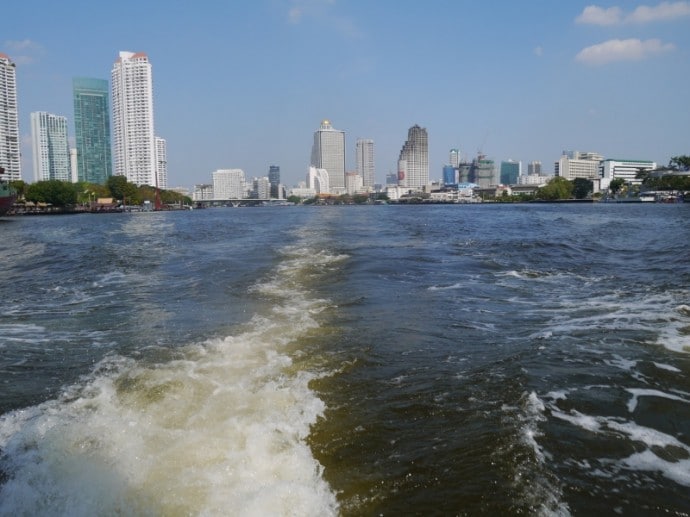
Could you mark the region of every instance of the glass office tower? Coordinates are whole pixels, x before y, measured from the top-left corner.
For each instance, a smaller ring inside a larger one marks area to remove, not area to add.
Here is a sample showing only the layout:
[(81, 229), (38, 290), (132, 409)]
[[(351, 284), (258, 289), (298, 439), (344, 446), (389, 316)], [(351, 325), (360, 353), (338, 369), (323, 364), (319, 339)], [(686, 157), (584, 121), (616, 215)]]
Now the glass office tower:
[(73, 78), (73, 85), (75, 134), (77, 153), (78, 180), (99, 184), (105, 184), (112, 173), (110, 124), (108, 103), (109, 93), (109, 86), (107, 80), (89, 78)]

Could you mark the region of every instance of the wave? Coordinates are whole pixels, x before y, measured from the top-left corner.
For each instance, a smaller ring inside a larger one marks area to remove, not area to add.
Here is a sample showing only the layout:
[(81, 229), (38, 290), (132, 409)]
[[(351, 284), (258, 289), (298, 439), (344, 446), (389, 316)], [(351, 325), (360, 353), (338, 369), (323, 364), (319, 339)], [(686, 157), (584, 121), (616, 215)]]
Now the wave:
[(318, 316), (330, 302), (313, 296), (307, 286), (318, 270), (326, 274), (346, 257), (302, 246), (286, 247), (283, 259), (272, 275), (256, 283), (251, 290), (272, 299), (266, 309), (226, 337), (189, 345), (168, 359), (152, 364), (119, 355), (108, 356), (81, 382), (64, 390), (60, 398), (0, 416), (0, 477), (5, 483), (0, 487), (1, 515), (30, 514), (72, 515), (121, 514), (156, 515), (191, 514), (294, 515), (334, 515), (339, 506), (306, 442), (311, 426), (326, 408), (308, 385), (318, 374), (295, 366), (291, 353), (303, 337), (319, 328)]

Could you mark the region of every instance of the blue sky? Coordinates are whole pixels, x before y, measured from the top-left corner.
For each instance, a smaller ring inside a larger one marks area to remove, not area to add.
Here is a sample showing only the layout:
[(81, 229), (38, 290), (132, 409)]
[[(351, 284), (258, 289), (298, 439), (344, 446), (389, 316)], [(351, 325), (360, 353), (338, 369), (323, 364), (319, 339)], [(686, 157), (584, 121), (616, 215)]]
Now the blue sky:
[(394, 170), (409, 127), (417, 123), (429, 131), (430, 177), (439, 178), (453, 146), (471, 158), (481, 149), (492, 160), (540, 161), (548, 173), (564, 149), (598, 152), (609, 158), (649, 159), (665, 165), (672, 156), (690, 153), (690, 1), (562, 1), (362, 0), (144, 1), (122, 0), (118, 2), (24, 0), (3, 5), (0, 49), (16, 62), (24, 179), (31, 180), (30, 111), (44, 111), (67, 116), (73, 134), (72, 77), (83, 76), (109, 79), (112, 64), (121, 50), (147, 52), (153, 67), (156, 134), (167, 139), (170, 187), (210, 182), (211, 172), (219, 168), (242, 168), (249, 177), (267, 175), (269, 164), (280, 165), (283, 182), (291, 186), (304, 178), (309, 162), (313, 133), (325, 117), (346, 134), (347, 170), (355, 170), (355, 142), (358, 137), (375, 139), (377, 182)]

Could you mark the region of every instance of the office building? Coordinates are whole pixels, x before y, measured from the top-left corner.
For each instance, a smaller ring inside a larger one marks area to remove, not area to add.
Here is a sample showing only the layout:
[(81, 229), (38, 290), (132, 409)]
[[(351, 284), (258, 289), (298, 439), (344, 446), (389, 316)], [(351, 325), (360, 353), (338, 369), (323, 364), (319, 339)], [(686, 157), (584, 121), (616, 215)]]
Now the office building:
[(194, 190), (192, 196), (193, 201), (199, 201), (214, 200), (213, 184), (194, 184)]
[(43, 112), (32, 112), (30, 116), (33, 159), (33, 173), (34, 181), (40, 181), (57, 180), (71, 182), (70, 150), (69, 152), (67, 129), (67, 121), (66, 117)]
[(0, 167), (4, 168), (3, 180), (22, 180), (21, 172), (20, 149), (18, 113), (15, 65), (6, 54), (0, 53)]
[(212, 175), (214, 199), (221, 200), (229, 200), (244, 199), (246, 190), (245, 183), (245, 177), (243, 169), (221, 169), (213, 172)]
[(577, 178), (594, 179), (599, 178), (599, 163), (603, 160), (603, 156), (597, 153), (590, 152), (584, 153), (577, 151), (564, 151), (559, 160), (554, 164), (555, 170), (555, 176), (560, 176), (572, 181)]
[(152, 76), (151, 64), (145, 53), (135, 53), (123, 51), (115, 62), (111, 73), (112, 81), (113, 142), (114, 174), (126, 177), (128, 181), (137, 185), (155, 185), (157, 168), (153, 105)]
[(375, 183), (374, 143), (374, 141), (370, 139), (358, 139), (356, 143), (356, 172), (362, 179), (363, 186), (373, 188)]
[(267, 200), (271, 198), (270, 191), (271, 186), (269, 177), (260, 177), (258, 178), (253, 178), (252, 185), (252, 198), (257, 199), (263, 200)]
[(458, 149), (454, 148), (450, 150), (449, 155), (449, 165), (455, 168), (458, 168), (460, 163), (460, 153)]
[(542, 167), (542, 165), (540, 161), (531, 161), (528, 165), (528, 175), (533, 176), (531, 175), (535, 175), (537, 176), (541, 175)]
[(73, 93), (75, 140), (77, 152), (77, 176), (80, 181), (104, 185), (112, 174), (111, 140), (109, 106), (109, 90), (108, 81), (103, 79), (85, 78), (79, 77), (73, 79)]
[(270, 185), (270, 197), (274, 199), (278, 199), (282, 198), (281, 194), (280, 181), (280, 167), (272, 164), (269, 168), (269, 172), (268, 177)]
[(345, 135), (344, 131), (340, 131), (333, 128), (329, 120), (323, 120), (319, 129), (314, 134), (314, 140), (311, 157), (311, 166), (317, 169), (325, 169), (328, 173), (330, 189), (333, 193), (340, 194), (345, 193)]
[(405, 187), (416, 189), (423, 189), (429, 182), (428, 145), (428, 137), (426, 129), (416, 125), (408, 129), (408, 138), (401, 150), (398, 162), (398, 186)]
[(355, 172), (349, 172), (345, 174), (346, 188), (346, 193), (349, 195), (353, 195), (364, 192), (363, 178), (359, 173)]
[(445, 165), (443, 168), (443, 182), (444, 186), (450, 186), (457, 185), (458, 182), (457, 177), (457, 169), (451, 165)]
[(168, 181), (167, 158), (167, 141), (164, 139), (159, 137), (155, 137), (156, 161), (156, 186), (162, 189), (167, 189)]
[(638, 177), (639, 173), (650, 172), (657, 167), (656, 163), (651, 161), (639, 160), (606, 159), (600, 162), (600, 166), (599, 175), (602, 179), (602, 189), (608, 187), (612, 179), (623, 179), (626, 183), (639, 186), (642, 182), (642, 178)]
[(521, 161), (507, 160), (509, 161), (502, 161), (500, 167), (500, 179), (499, 183), (502, 185), (514, 185), (518, 183), (518, 178), (521, 174)]

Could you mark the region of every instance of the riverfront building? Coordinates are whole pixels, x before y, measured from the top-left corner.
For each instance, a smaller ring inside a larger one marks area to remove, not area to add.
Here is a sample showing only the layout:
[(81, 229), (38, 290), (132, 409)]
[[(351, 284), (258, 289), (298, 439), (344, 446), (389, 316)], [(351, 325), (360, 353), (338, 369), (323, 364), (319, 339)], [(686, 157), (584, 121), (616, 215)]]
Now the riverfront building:
[(627, 183), (635, 185), (641, 185), (642, 179), (637, 177), (639, 172), (650, 172), (656, 168), (656, 163), (651, 161), (637, 160), (625, 160), (607, 159), (600, 162), (599, 174), (602, 179), (602, 190), (608, 187), (612, 179), (622, 178)]
[(323, 120), (319, 129), (314, 134), (314, 142), (312, 147), (311, 160), (311, 166), (317, 169), (324, 169), (328, 171), (329, 186), (333, 193), (340, 194), (344, 193), (345, 189), (345, 135), (344, 131), (340, 131), (333, 128), (329, 120)]
[(167, 156), (167, 141), (164, 139), (159, 137), (155, 137), (156, 151), (156, 186), (162, 189), (167, 189), (168, 181)]
[(458, 149), (454, 148), (449, 150), (449, 164), (451, 167), (458, 168), (460, 163), (460, 152)]
[(408, 138), (401, 150), (398, 162), (398, 185), (402, 187), (417, 189), (423, 189), (429, 182), (428, 141), (428, 135), (426, 129), (416, 125), (408, 129)]
[(281, 192), (280, 181), (280, 167), (272, 164), (269, 168), (269, 172), (268, 177), (270, 185), (270, 197), (274, 199), (278, 199), (282, 198)]
[(152, 79), (151, 65), (146, 54), (123, 51), (115, 62), (112, 71), (113, 150), (115, 165), (114, 171), (116, 175), (125, 176), (129, 182), (139, 185), (156, 185), (157, 162), (154, 123)]
[(18, 114), (15, 65), (6, 54), (0, 53), (0, 165), (5, 171), (2, 177), (6, 180), (22, 180), (21, 173), (20, 148)]
[(375, 184), (375, 174), (374, 151), (374, 141), (370, 139), (358, 139), (356, 143), (356, 171), (362, 180), (362, 186), (373, 189)]
[(58, 180), (67, 182), (71, 182), (70, 152), (68, 142), (66, 117), (43, 112), (32, 112), (30, 116), (31, 124), (34, 181)]
[(601, 154), (590, 152), (584, 153), (577, 151), (564, 151), (560, 159), (554, 164), (555, 170), (555, 176), (560, 176), (572, 181), (577, 178), (594, 179), (599, 178), (599, 163), (604, 159)]
[(330, 175), (326, 169), (318, 168), (311, 166), (307, 174), (307, 182), (306, 187), (309, 189), (313, 189), (317, 195), (324, 194), (331, 194), (330, 185)]
[(103, 79), (85, 78), (73, 78), (74, 125), (77, 156), (77, 176), (79, 181), (85, 181), (91, 183), (104, 185), (112, 174), (111, 141), (109, 107), (109, 90), (108, 81)]
[(213, 172), (212, 175), (214, 199), (221, 200), (227, 200), (244, 199), (246, 190), (245, 183), (245, 175), (243, 169), (221, 169)]
[(518, 183), (518, 178), (521, 174), (521, 161), (507, 160), (509, 161), (502, 161), (500, 167), (500, 179), (499, 183), (503, 185), (514, 185)]

